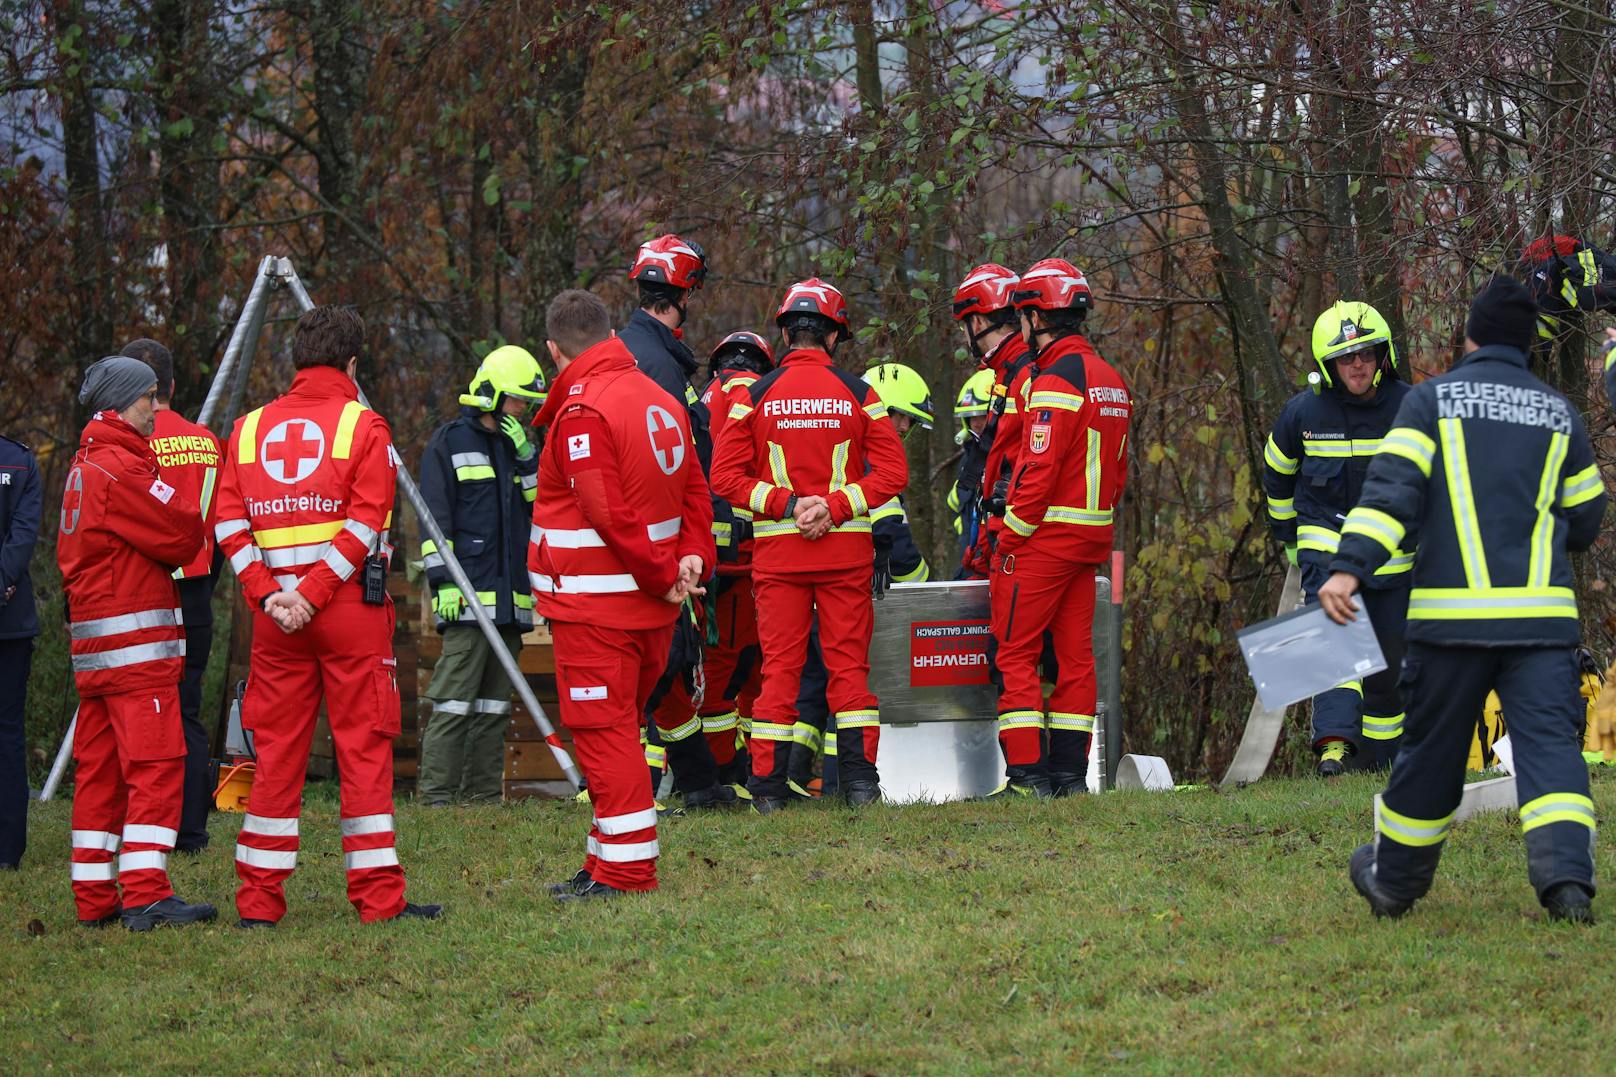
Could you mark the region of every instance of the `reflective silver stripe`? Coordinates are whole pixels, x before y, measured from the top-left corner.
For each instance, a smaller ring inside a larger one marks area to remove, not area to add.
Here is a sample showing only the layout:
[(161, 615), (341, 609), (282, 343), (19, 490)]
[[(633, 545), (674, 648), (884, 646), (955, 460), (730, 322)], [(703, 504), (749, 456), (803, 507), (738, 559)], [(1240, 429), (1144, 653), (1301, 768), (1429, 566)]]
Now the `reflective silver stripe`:
[(300, 581), (300, 576), (289, 574), (277, 574), (273, 577), (283, 591), (295, 591)]
[(262, 551), (264, 562), (272, 569), (282, 569), (314, 564), (319, 561), (330, 547), (329, 541), (311, 544), (267, 549)]
[(250, 528), (250, 521), (243, 519), (220, 521), (216, 523), (214, 533), (216, 541), (221, 543), (228, 537)]
[(653, 807), (638, 811), (614, 816), (596, 818), (595, 825), (604, 835), (618, 835), (656, 826), (656, 813)]
[(158, 851), (123, 852), (118, 858), (118, 872), (122, 873), (143, 870), (166, 870), (168, 859), (167, 853)]
[(282, 870), (289, 871), (295, 868), (298, 855), (296, 851), (275, 851), (258, 849), (238, 842), (235, 851), (235, 858), (237, 862), (247, 866), (267, 870)]
[(557, 582), (542, 574), (530, 573), (535, 591), (546, 593), (631, 593), (639, 590), (638, 585), (631, 574), (561, 575)]
[(299, 833), (299, 821), (297, 817), (266, 817), (247, 814), (243, 821), (242, 832), (268, 837), (296, 837)]
[(72, 830), (71, 835), (71, 843), (74, 848), (88, 850), (115, 851), (119, 843), (119, 835), (113, 832), (89, 830)]
[(453, 715), (465, 715), (470, 713), (470, 702), (456, 700), (436, 701), (433, 707), (434, 713), (441, 713)]
[(531, 610), (522, 607), (518, 607), (515, 614), (517, 622), (520, 625), (531, 627), (534, 623), (534, 616)]
[(386, 848), (360, 850), (344, 854), (345, 870), (354, 871), (398, 866), (399, 862), (395, 848)]
[(510, 715), (512, 708), (510, 700), (500, 700), (479, 698), (474, 701), (473, 710), (477, 713), (495, 715)]
[(646, 529), (649, 539), (654, 542), (676, 537), (680, 531), (681, 523), (681, 517), (673, 518), (649, 524)]
[(600, 548), (606, 547), (605, 541), (594, 529), (582, 528), (580, 529), (540, 529), (544, 542), (553, 548), (560, 549)]
[(111, 882), (115, 879), (114, 864), (110, 861), (101, 863), (83, 863), (75, 862), (71, 864), (70, 871), (71, 880), (75, 882)]
[(425, 556), (423, 560), (423, 567), (429, 569), (443, 566), (444, 562), (441, 556), (436, 553), (432, 553)]
[(363, 542), (368, 550), (375, 546), (379, 537), (385, 542), (385, 532), (381, 535), (374, 529), (358, 521), (346, 519), (342, 528)]
[(356, 568), (346, 557), (333, 547), (326, 552), (322, 560), (339, 578), (345, 581), (352, 576)]
[(659, 854), (659, 843), (654, 840), (646, 842), (611, 844), (601, 842), (593, 837), (589, 837), (587, 844), (587, 851), (601, 860), (611, 863), (631, 863), (656, 858)]
[(70, 625), (71, 639), (89, 639), (121, 634), (146, 629), (177, 626), (183, 622), (180, 612), (172, 608), (163, 608), (76, 622)]
[(470, 466), (492, 466), (492, 460), (487, 454), (479, 452), (452, 453), (451, 460), (451, 465), (456, 468)]
[(127, 845), (132, 843), (156, 845), (172, 848), (177, 840), (177, 830), (165, 827), (141, 824), (126, 824), (123, 829), (123, 842)]
[(341, 834), (345, 837), (394, 832), (394, 817), (390, 814), (372, 814), (363, 816), (343, 818), (340, 823)]
[(536, 489), (537, 481), (537, 474), (532, 475), (527, 475), (519, 476), (520, 482), (524, 490), (531, 490)]
[(185, 654), (185, 640), (170, 640), (155, 643), (141, 644), (93, 654), (76, 655), (72, 656), (72, 667), (75, 672), (85, 672), (120, 668), (149, 661), (178, 658), (183, 658)]
[(231, 556), (229, 562), (232, 570), (239, 575), (252, 563), (262, 563), (261, 551), (254, 545), (248, 544)]

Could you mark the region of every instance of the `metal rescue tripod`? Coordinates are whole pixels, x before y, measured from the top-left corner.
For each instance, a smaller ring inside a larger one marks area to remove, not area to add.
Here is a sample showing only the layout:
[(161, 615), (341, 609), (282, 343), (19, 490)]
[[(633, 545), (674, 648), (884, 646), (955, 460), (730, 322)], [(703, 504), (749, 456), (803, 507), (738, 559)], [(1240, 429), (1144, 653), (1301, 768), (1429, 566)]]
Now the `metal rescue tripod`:
[[(230, 399), (221, 428), (228, 429), (241, 409), (251, 364), (258, 343), (271, 292), (281, 287), (288, 290), (302, 312), (315, 306), (288, 258), (270, 255), (263, 258), (196, 422), (208, 427), (227, 391)], [(582, 789), (581, 777), (513, 656), (507, 651), (488, 613), (476, 599), (476, 591), (454, 553), (450, 542), (426, 505), (412, 476), (399, 458), (397, 483), (415, 510), (424, 531), (435, 543), (454, 582), (467, 599), (467, 606), (491, 646), (492, 654), (500, 663), (573, 789)], [(59, 786), (71, 754), (77, 716), (76, 710), (38, 799), (49, 801)], [(361, 389), (358, 400), (368, 408), (369, 402)]]

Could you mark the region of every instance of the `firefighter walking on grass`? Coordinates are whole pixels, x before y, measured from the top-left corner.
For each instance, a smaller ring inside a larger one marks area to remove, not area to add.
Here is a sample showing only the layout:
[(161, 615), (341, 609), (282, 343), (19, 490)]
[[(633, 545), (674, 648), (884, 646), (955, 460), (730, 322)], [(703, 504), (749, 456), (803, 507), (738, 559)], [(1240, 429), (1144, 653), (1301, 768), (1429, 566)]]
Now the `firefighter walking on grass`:
[[(1009, 485), (990, 580), (991, 617), (1002, 684), (999, 702), (999, 735), (1006, 757), (1007, 787), (1035, 796), (1065, 796), (1083, 792), (1097, 697), (1092, 635), (1096, 571), (1112, 549), (1114, 511), (1125, 486), (1131, 399), (1124, 381), (1083, 336), (1084, 320), (1094, 301), (1083, 273), (1064, 259), (1046, 259), (1023, 273), (1012, 295), (1023, 337), (1037, 358), (1023, 415), (1024, 434)], [(1046, 706), (1037, 668), (1046, 631), (1051, 632), (1059, 676)]]
[(763, 658), (763, 684), (753, 723), (751, 792), (755, 809), (766, 814), (787, 804), (787, 775), (800, 677), (815, 611), (837, 630), (822, 638), (830, 704), (837, 726), (843, 793), (854, 806), (880, 799), (876, 760), (879, 737), (878, 703), (867, 687), (873, 612), (868, 572), (873, 560), (870, 512), (903, 491), (908, 479), (907, 460), (884, 403), (867, 382), (836, 367), (831, 355), (850, 330), (845, 300), (837, 289), (815, 277), (790, 287), (776, 315), (787, 351), (774, 371), (750, 385), (746, 399), (734, 405), (713, 468), (714, 491), (730, 503), (747, 505), (754, 517), (753, 577)]
[(571, 289), (553, 298), (546, 311), (547, 345), (559, 375), (537, 423), (550, 427), (541, 463), (528, 565), (539, 611), (551, 625), (562, 720), (571, 732), (593, 813), (584, 865), (570, 880), (550, 888), (559, 901), (591, 900), (657, 888), (657, 817), (638, 736), (646, 703), (666, 664), (674, 622), (691, 596), (701, 596), (714, 559), (710, 494), (681, 405), (638, 369), (623, 342), (611, 334), (608, 312), (597, 296)]
[(325, 698), (340, 778), (340, 825), (348, 896), (364, 923), (401, 918), (438, 918), (441, 906), (408, 903), (396, 846), (393, 806), (393, 740), (400, 733), (401, 710), (392, 645), (395, 613), (384, 586), (398, 462), (387, 421), (357, 400), (357, 357), (365, 343), (365, 324), (352, 309), (328, 306), (309, 310), (298, 320), (293, 341), (294, 380), (288, 392), (238, 420), (226, 448), (215, 534), (254, 613), (250, 672), (242, 719), (255, 738), (257, 769), (235, 852), (240, 927), (273, 927), (286, 913), (284, 886), (298, 862), (302, 792), (319, 703)]
[[(1388, 323), (1370, 304), (1341, 300), (1319, 315), (1312, 333), (1312, 352), (1321, 382), (1292, 396), (1281, 412), (1265, 447), (1263, 477), (1271, 532), (1300, 571), (1303, 593), (1314, 603), (1339, 544), (1342, 524), (1362, 493), (1366, 474), (1411, 387), (1397, 377), (1397, 354)], [(1365, 768), (1387, 768), (1396, 755), (1405, 717), (1396, 679), (1402, 651), (1414, 542), (1412, 533), (1367, 583), (1362, 597), (1389, 668), (1313, 697), (1313, 745), (1320, 777), (1340, 776), (1354, 755)]]
[(1509, 277), (1494, 277), (1470, 305), (1463, 357), (1453, 369), (1412, 388), (1371, 467), (1362, 495), (1348, 517), (1319, 602), (1332, 618), (1345, 624), (1360, 608), (1353, 596), (1417, 529), (1420, 536), (1408, 606), (1408, 650), (1401, 667), (1408, 711), (1403, 745), (1376, 813), (1376, 838), (1352, 854), (1350, 879), (1377, 916), (1400, 916), (1429, 891), (1462, 794), (1470, 741), (1489, 692), (1496, 689), (1509, 722), (1529, 880), (1550, 918), (1589, 922), (1594, 891), (1595, 813), (1581, 747), (1586, 708), (1580, 693), (1580, 625), (1569, 553), (1587, 549), (1597, 538), (1607, 499), (1587, 431), (1576, 409), (1529, 370), (1537, 311), (1530, 291)]
[(178, 695), (186, 648), (173, 569), (194, 559), (204, 544), (199, 507), (162, 478), (150, 443), (159, 384), (151, 368), (135, 358), (119, 356), (100, 360), (88, 369), (79, 398), (95, 412), (83, 432), (64, 487), (57, 548), (67, 605), (72, 669), (80, 699), (73, 749), (77, 770), (71, 818), (71, 879), (80, 923), (92, 927), (121, 921), (133, 931), (212, 920), (217, 912), (211, 904), (187, 904), (175, 896), (166, 868), (180, 821), (185, 749)]
[(422, 459), (420, 490), (429, 510), (442, 529), (476, 593), (464, 596), (449, 574), (435, 542), (427, 537), (421, 545), (437, 630), (443, 637), (443, 650), (427, 693), (435, 705), (421, 743), (417, 799), (427, 806), (499, 801), (503, 791), (504, 739), (511, 711), (511, 683), (469, 608), (470, 600), (481, 606), (498, 629), (503, 647), (514, 656), (522, 649), (522, 634), (533, 626), (533, 598), (526, 575), (527, 542), (537, 479), (537, 453), (525, 420), (545, 398), (545, 380), (536, 359), (523, 348), (508, 344), (491, 351), (477, 368), (467, 392), (459, 397), (461, 416), (434, 431)]

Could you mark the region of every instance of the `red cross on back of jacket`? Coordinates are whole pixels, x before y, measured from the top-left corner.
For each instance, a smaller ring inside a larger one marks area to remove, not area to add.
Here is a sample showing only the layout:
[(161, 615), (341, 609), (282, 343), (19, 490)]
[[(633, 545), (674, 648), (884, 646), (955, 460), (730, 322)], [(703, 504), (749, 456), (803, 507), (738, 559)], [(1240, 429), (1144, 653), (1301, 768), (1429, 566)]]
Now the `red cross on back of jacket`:
[(1022, 428), (1022, 438), (997, 551), (1000, 555), (1034, 553), (1078, 564), (1103, 562), (1112, 548), (1114, 510), (1122, 494), (1126, 478), (1127, 440), (1132, 408), (1130, 393), (1119, 374), (1101, 358), (1085, 337), (1076, 334), (1053, 341), (1038, 360)]
[[(732, 405), (722, 445), (715, 450), (712, 480), (714, 491), (734, 505), (747, 507), (754, 515), (753, 573), (797, 573), (849, 568), (869, 569), (874, 555), (869, 512), (902, 492), (908, 481), (907, 457), (879, 396), (864, 380), (835, 368), (829, 355), (815, 348), (789, 351), (776, 370), (749, 385), (748, 398)], [(815, 542), (803, 538), (785, 509), (792, 495), (827, 497), (833, 529)]]
[(238, 420), (228, 442), (214, 529), (221, 550), (236, 572), (247, 598), (256, 606), (274, 591), (294, 589), (322, 609), (372, 551), (390, 557), (388, 537), (397, 478), (390, 428), (383, 418), (357, 401), (357, 386), (341, 370), (321, 365), (298, 371), (289, 392)]

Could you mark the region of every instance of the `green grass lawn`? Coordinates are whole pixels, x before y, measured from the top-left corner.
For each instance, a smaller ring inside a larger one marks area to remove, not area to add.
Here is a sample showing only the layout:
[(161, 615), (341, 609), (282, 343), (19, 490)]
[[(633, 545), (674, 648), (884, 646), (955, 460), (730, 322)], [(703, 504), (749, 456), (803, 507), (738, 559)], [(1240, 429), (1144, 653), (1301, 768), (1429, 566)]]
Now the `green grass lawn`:
[[(234, 930), (232, 847), (239, 817), (214, 816), (211, 850), (173, 863), (180, 894), (222, 906), (218, 925), (140, 935), (77, 928), (67, 882), (67, 804), (37, 809), (25, 870), (0, 878), (0, 1070), (286, 1072), (356, 1068), (387, 1071), (968, 1073), (1116, 1069), (1151, 1072), (1338, 1071), (1594, 1072), (1610, 1070), (1616, 902), (1605, 898), (1605, 923), (1588, 929), (1545, 923), (1527, 884), (1514, 814), (1467, 822), (1455, 831), (1435, 890), (1404, 922), (1375, 923), (1344, 875), (1349, 851), (1370, 834), (1371, 777), (1269, 783), (1238, 792), (1123, 793), (1056, 803), (965, 804), (851, 811), (825, 804), (767, 818), (739, 814), (672, 819), (662, 829), (662, 891), (644, 898), (558, 910), (542, 890), (579, 864), (587, 808), (535, 801), (507, 808), (399, 811), (400, 846), (414, 899), (447, 903), (446, 921), (361, 927), (344, 896), (333, 790), (311, 786), (300, 869), (289, 886), (290, 913), (276, 932)], [(1606, 813), (1616, 810), (1616, 780), (1596, 780), (1595, 798)]]

